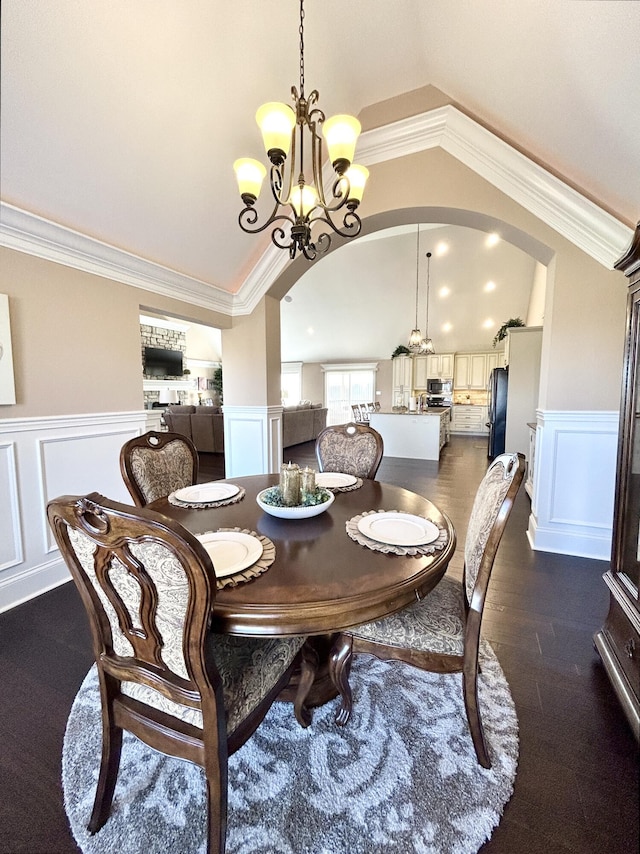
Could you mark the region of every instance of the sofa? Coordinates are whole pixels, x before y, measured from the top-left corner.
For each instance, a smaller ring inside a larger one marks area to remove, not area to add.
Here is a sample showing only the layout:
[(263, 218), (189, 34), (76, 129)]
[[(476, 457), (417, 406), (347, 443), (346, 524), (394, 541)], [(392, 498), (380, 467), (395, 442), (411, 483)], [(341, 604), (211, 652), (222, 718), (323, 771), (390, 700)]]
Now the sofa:
[[(164, 413), (164, 420), (169, 431), (188, 436), (193, 442), (199, 452), (224, 453), (224, 424), (222, 410), (219, 406), (169, 405)], [(283, 448), (309, 441), (315, 440), (321, 431), (326, 426), (327, 410), (320, 403), (314, 404), (307, 403), (284, 408), (282, 418)]]

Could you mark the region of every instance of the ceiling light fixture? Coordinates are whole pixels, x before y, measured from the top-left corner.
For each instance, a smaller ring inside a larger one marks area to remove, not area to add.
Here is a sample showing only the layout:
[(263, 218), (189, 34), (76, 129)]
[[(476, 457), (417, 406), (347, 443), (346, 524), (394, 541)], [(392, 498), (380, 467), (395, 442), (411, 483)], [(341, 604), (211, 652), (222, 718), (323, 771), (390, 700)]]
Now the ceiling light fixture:
[(432, 341), (428, 334), (428, 322), (429, 300), (430, 278), (430, 265), (431, 251), (425, 254), (428, 260), (427, 275), (426, 302), (425, 333), (425, 338), (421, 341), (419, 353), (429, 355), (435, 353), (435, 349)]
[[(307, 98), (304, 91), (304, 0), (300, 0), (300, 93), (292, 86), (293, 108), (283, 103), (266, 103), (257, 110), (256, 117), (270, 164), (270, 184), (275, 205), (268, 220), (257, 226), (258, 216), (255, 206), (267, 170), (260, 161), (244, 157), (235, 161), (234, 167), (242, 200), (245, 206), (239, 215), (238, 222), (244, 232), (257, 234), (275, 223), (271, 237), (277, 248), (288, 249), (291, 260), (299, 250), (308, 260), (314, 260), (318, 253), (326, 252), (331, 243), (331, 234), (324, 230), (312, 239), (311, 231), (314, 224), (323, 223), (343, 238), (357, 237), (361, 230), (361, 220), (355, 212), (362, 198), (368, 172), (365, 167), (353, 164), (354, 151), (361, 126), (356, 118), (346, 115), (337, 115), (326, 119), (324, 113), (315, 106), (319, 98), (318, 90), (313, 90)], [(330, 199), (326, 198), (322, 181), (323, 143), (320, 128), (326, 141), (329, 157), (335, 172)], [(333, 222), (332, 215), (343, 209), (344, 213), (341, 226)], [(308, 184), (304, 174), (305, 167), (313, 182)], [(291, 154), (288, 171), (285, 164), (290, 150)], [(305, 152), (305, 139), (310, 145)]]
[(419, 248), (420, 230), (419, 223), (417, 227), (416, 250), (416, 290), (415, 313), (415, 322), (414, 327), (410, 335), (408, 343), (408, 349), (414, 354), (421, 353), (422, 335), (418, 325), (418, 303), (419, 281)]

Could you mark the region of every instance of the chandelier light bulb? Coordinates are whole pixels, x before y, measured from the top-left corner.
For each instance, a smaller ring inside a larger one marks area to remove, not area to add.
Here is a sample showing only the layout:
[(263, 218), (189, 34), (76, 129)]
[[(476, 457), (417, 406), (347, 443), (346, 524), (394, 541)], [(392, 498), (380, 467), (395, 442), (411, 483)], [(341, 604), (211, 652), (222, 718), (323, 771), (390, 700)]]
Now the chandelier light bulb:
[(266, 175), (266, 169), (261, 162), (250, 158), (240, 158), (235, 161), (233, 166), (236, 176), (240, 193), (243, 200), (247, 204), (253, 204), (259, 196), (261, 189), (262, 183)]
[(270, 160), (276, 159), (282, 161), (288, 154), (290, 149), (292, 132), (296, 124), (296, 117), (292, 108), (284, 103), (274, 102), (268, 102), (260, 107), (256, 113), (256, 121), (262, 134), (265, 150)]
[(361, 202), (367, 180), (369, 175), (369, 171), (366, 167), (356, 164), (352, 164), (346, 172), (346, 178), (348, 179), (350, 187), (348, 198), (348, 202), (358, 204)]
[(298, 217), (306, 217), (318, 203), (318, 197), (314, 188), (306, 184), (301, 187), (297, 185), (292, 191), (289, 201)]
[(343, 174), (353, 161), (356, 145), (361, 129), (360, 122), (354, 117), (347, 115), (336, 115), (325, 120), (323, 124), (323, 134), (326, 141), (330, 160), (338, 174)]

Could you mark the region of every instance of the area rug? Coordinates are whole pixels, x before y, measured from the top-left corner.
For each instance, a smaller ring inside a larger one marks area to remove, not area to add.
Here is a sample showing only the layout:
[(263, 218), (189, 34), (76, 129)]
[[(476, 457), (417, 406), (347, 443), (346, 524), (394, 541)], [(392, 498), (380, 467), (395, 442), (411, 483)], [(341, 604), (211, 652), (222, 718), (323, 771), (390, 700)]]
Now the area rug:
[[(251, 739), (229, 759), (229, 804), (227, 854), (458, 854), (476, 853), (498, 823), (513, 789), (518, 755), (517, 719), (508, 684), (491, 648), (484, 643), (481, 651), (480, 703), (493, 767), (488, 770), (478, 765), (466, 723), (460, 674), (441, 675), (425, 673), (404, 664), (382, 662), (364, 655), (354, 657), (351, 680), (355, 708), (347, 727), (339, 728), (333, 723), (337, 700), (315, 710), (312, 726), (306, 730), (297, 725), (290, 704), (276, 703)], [(92, 836), (86, 830), (97, 783), (101, 742), (99, 691), (95, 667), (90, 670), (74, 702), (68, 722), (63, 749), (63, 782), (65, 805), (75, 839), (84, 854), (205, 854), (204, 778), (200, 768), (155, 752), (125, 733), (120, 771), (110, 818), (100, 832)]]

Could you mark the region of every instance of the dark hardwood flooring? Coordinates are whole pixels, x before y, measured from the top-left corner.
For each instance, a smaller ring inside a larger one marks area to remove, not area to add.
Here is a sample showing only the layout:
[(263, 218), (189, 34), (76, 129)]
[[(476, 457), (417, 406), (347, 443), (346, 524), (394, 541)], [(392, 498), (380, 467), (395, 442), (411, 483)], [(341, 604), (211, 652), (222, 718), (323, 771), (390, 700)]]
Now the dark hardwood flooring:
[[(592, 644), (592, 635), (602, 625), (609, 601), (601, 576), (608, 566), (603, 562), (530, 551), (525, 534), (530, 507), (528, 495), (521, 489), (497, 557), (483, 623), (483, 635), (491, 641), (511, 686), (520, 724), (520, 759), (514, 794), (494, 835), (482, 849), (483, 854), (635, 854), (638, 850), (638, 748)], [(92, 660), (88, 630), (79, 598), (72, 584), (66, 584), (0, 616), (0, 853), (65, 854), (78, 851), (70, 834), (62, 803), (60, 761), (64, 728), (72, 700)], [(459, 532), (459, 543), (451, 571), (461, 572), (465, 531), (475, 491), (487, 465), (485, 439), (454, 436), (438, 463), (383, 459), (377, 478), (425, 494), (450, 515)], [(202, 455), (200, 481), (223, 476), (223, 462), (220, 455)], [(285, 450), (286, 459), (315, 465), (313, 442)]]

